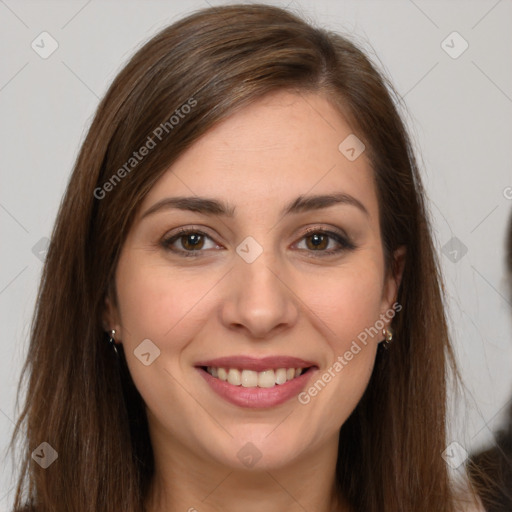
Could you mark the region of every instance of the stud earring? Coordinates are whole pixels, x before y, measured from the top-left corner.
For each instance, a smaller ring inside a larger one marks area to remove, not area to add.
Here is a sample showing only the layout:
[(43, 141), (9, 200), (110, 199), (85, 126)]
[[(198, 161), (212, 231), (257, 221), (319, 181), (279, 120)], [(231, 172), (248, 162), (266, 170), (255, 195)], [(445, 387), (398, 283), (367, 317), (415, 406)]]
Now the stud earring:
[(393, 339), (393, 332), (390, 326), (382, 330), (382, 333), (384, 337), (384, 340), (381, 340), (385, 342), (384, 347), (387, 348), (392, 341)]

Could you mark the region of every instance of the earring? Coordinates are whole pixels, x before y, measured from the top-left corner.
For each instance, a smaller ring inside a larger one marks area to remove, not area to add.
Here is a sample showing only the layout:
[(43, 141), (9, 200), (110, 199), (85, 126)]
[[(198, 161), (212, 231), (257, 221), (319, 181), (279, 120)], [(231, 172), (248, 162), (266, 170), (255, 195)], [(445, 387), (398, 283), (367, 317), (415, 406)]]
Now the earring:
[(384, 340), (381, 340), (385, 342), (384, 347), (387, 348), (392, 341), (393, 337), (393, 332), (390, 326), (382, 330), (382, 333), (384, 337)]
[(119, 355), (115, 342), (115, 334), (116, 332), (113, 328), (110, 332), (109, 342), (110, 344), (113, 348), (116, 354), (116, 356), (120, 356)]

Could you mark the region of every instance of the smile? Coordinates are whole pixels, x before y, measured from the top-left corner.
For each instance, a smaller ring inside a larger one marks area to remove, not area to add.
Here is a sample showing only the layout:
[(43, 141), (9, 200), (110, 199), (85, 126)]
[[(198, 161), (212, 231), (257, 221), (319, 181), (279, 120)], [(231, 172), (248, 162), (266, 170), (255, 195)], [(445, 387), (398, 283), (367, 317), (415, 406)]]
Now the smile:
[(291, 356), (269, 356), (261, 358), (240, 355), (238, 356), (221, 357), (196, 362), (195, 367), (210, 389), (217, 396), (223, 400), (239, 407), (254, 409), (262, 409), (275, 407), (291, 400), (300, 393), (319, 370), (318, 363)]
[(209, 367), (202, 367), (213, 377), (226, 382), (234, 386), (241, 386), (247, 388), (271, 388), (277, 385), (282, 385), (294, 379), (309, 370), (309, 368), (287, 368), (269, 369), (259, 372), (247, 369), (240, 370), (235, 368), (228, 368), (207, 366)]

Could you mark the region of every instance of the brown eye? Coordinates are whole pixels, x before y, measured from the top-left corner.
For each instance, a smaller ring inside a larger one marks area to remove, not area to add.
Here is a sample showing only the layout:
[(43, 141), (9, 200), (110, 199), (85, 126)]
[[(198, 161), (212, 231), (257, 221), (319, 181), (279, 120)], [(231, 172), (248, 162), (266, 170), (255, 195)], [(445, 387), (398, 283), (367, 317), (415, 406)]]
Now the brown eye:
[(306, 244), (308, 248), (314, 250), (325, 249), (328, 245), (329, 241), (329, 237), (327, 235), (319, 233), (315, 233), (304, 238), (307, 240)]
[[(196, 229), (182, 229), (177, 233), (164, 239), (161, 243), (162, 247), (166, 250), (185, 257), (199, 257), (208, 249), (219, 247), (206, 233)], [(305, 240), (306, 249), (300, 249), (310, 253), (315, 252), (320, 257), (325, 256), (334, 255), (344, 251), (355, 249), (357, 247), (340, 233), (318, 229), (307, 231), (301, 240)], [(213, 245), (209, 247), (205, 247), (209, 240)], [(334, 248), (328, 249), (334, 242)]]
[[(340, 233), (318, 229), (310, 230), (305, 234), (302, 240), (305, 240), (306, 250), (309, 252), (317, 252), (319, 256), (327, 256), (337, 254), (343, 251), (353, 250), (357, 247)], [(333, 240), (336, 248), (326, 250), (330, 245)]]
[[(201, 231), (192, 229), (182, 229), (176, 234), (166, 238), (161, 243), (162, 247), (168, 251), (180, 254), (184, 256), (200, 256), (202, 252), (207, 249), (216, 247), (217, 246), (209, 236)], [(206, 241), (211, 241), (212, 243), (211, 247), (205, 247)]]
[(194, 250), (201, 249), (204, 244), (204, 239), (203, 235), (196, 233), (189, 233), (191, 234), (182, 235), (178, 238), (181, 242), (182, 247), (187, 250)]

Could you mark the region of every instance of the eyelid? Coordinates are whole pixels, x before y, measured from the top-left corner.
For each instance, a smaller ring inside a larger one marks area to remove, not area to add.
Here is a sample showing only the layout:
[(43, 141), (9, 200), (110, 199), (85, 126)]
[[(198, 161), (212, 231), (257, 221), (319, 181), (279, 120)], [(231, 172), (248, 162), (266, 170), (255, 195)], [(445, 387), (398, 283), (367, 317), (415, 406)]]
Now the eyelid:
[(302, 237), (306, 236), (312, 233), (322, 232), (328, 234), (332, 233), (344, 238), (349, 239), (348, 235), (344, 231), (339, 228), (332, 226), (318, 225), (314, 225), (316, 226), (311, 226), (307, 227), (302, 235)]

